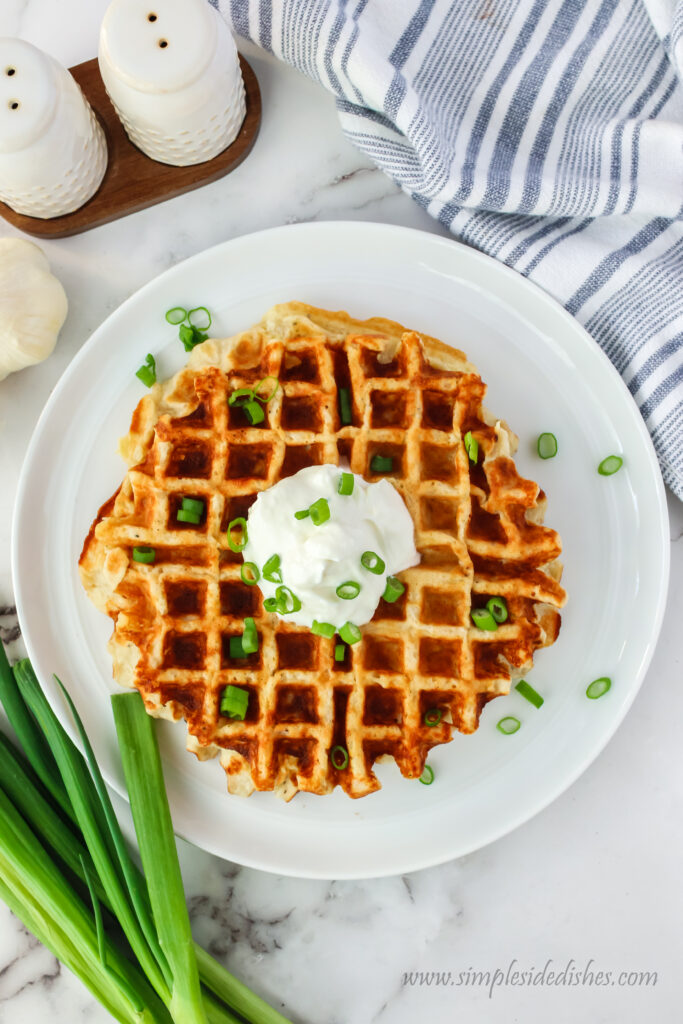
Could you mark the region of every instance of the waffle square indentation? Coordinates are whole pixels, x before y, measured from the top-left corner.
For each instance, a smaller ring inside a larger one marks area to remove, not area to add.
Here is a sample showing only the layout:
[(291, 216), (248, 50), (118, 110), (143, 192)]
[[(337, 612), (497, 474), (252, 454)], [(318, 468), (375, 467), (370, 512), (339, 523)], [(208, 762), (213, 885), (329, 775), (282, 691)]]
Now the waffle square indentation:
[(206, 637), (204, 633), (198, 632), (184, 632), (169, 630), (164, 637), (163, 668), (171, 668), (195, 670), (204, 668), (206, 655)]

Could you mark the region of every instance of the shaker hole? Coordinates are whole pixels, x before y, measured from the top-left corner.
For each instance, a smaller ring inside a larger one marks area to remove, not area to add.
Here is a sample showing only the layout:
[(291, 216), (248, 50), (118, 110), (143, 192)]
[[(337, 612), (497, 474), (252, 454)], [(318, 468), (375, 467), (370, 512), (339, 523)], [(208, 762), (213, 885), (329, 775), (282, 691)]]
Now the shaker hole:
[(157, 15), (154, 13), (149, 13), (148, 16), (148, 21), (151, 22), (155, 22), (157, 19)]
[(165, 39), (161, 39), (158, 44), (160, 48), (164, 48), (168, 47), (168, 41)]
[(5, 71), (6, 75), (10, 77), (15, 75), (17, 70), (13, 67), (7, 67)]
[(18, 101), (14, 100), (11, 100), (8, 105), (11, 110), (15, 110), (19, 108), (20, 105)]

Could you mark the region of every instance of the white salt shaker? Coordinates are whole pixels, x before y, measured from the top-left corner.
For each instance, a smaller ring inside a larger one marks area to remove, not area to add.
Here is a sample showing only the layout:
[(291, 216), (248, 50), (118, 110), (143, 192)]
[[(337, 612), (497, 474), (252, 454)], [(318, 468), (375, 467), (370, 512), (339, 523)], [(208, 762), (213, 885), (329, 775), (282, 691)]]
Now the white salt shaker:
[(107, 151), (104, 133), (91, 108), (71, 74), (54, 59), (26, 41), (14, 38), (0, 38), (0, 199), (18, 213), (45, 219), (67, 214), (81, 207), (98, 189), (107, 167)]
[(112, 0), (102, 23), (99, 50), (100, 71), (109, 96), (131, 141), (153, 160), (176, 166), (196, 164), (212, 159), (227, 147), (237, 136), (246, 113), (245, 91), (235, 42), (220, 14), (205, 0)]

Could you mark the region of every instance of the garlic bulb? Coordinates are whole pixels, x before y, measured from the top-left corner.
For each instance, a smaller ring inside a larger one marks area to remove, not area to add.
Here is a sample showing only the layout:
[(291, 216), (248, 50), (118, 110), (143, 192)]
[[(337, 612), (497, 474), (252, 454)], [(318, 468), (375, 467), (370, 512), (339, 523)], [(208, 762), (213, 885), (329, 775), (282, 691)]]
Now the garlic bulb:
[(19, 238), (0, 238), (0, 382), (10, 373), (43, 360), (53, 351), (60, 330), (67, 315), (68, 303), (62, 284), (51, 274), (47, 258), (37, 245)]

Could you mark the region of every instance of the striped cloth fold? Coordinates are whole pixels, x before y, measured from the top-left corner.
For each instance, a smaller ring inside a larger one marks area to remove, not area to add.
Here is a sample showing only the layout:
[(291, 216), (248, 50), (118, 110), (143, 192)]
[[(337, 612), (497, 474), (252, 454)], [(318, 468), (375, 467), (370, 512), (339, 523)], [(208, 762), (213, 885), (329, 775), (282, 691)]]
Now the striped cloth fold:
[(683, 19), (682, 0), (346, 0), (213, 0), (236, 32), (320, 82), (335, 95), (345, 134), (409, 195), (459, 239), (507, 263), (555, 296), (586, 328), (621, 373), (651, 433), (666, 484), (683, 500)]

